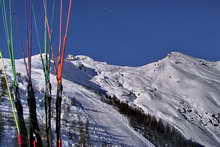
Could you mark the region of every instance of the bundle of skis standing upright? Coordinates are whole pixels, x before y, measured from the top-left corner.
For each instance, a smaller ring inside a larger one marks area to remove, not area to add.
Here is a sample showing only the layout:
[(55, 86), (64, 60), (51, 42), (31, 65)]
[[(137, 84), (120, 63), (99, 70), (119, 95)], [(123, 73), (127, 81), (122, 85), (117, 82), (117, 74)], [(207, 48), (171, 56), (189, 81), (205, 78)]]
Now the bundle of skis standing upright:
[[(68, 0), (68, 4), (67, 9), (64, 9), (64, 0), (42, 0), (42, 5), (44, 12), (44, 24), (43, 29), (44, 27), (43, 36), (39, 28), (40, 23), (37, 21), (39, 16), (35, 10), (34, 0), (25, 0), (25, 5), (27, 25), (27, 29), (24, 52), (25, 53), (24, 62), (26, 70), (27, 76), (27, 99), (29, 110), (29, 127), (27, 130), (23, 114), (23, 109), (19, 92), (19, 86), (17, 80), (17, 76), (15, 62), (14, 48), (13, 33), (13, 29), (12, 0), (0, 0), (3, 23), (6, 38), (7, 42), (6, 42), (10, 57), (11, 69), (13, 77), (12, 89), (10, 84), (8, 84), (8, 79), (5, 68), (4, 63), (2, 56), (2, 52), (0, 52), (0, 59), (2, 63), (2, 68), (5, 79), (7, 84), (8, 94), (11, 105), (13, 117), (16, 125), (18, 142), (19, 147), (24, 147), (28, 146), (33, 147), (44, 147), (42, 146), (52, 147), (54, 143), (58, 147), (62, 147), (61, 116), (61, 108), (63, 88), (62, 79), (65, 51), (67, 43), (67, 39), (69, 27), (72, 8), (72, 0)], [(32, 81), (31, 70), (32, 56), (33, 36), (34, 32), (36, 35), (36, 40), (40, 53), (41, 60), (44, 73), (45, 83), (44, 99), (45, 107), (46, 121), (45, 119), (46, 129), (46, 145), (43, 145), (44, 140), (42, 140), (40, 127), (38, 123), (37, 114), (37, 109), (35, 95), (33, 86)], [(51, 114), (52, 108), (51, 104), (52, 96), (51, 90), (52, 90), (50, 79), (51, 67), (51, 60), (53, 60), (53, 68), (57, 78), (57, 91), (55, 107), (56, 109), (56, 140), (53, 144), (51, 124)], [(59, 29), (54, 28), (53, 24), (54, 24), (56, 16), (55, 15), (56, 5), (60, 6), (58, 10), (59, 10)], [(53, 40), (58, 36), (59, 43), (57, 47), (53, 44)], [(44, 38), (44, 45), (41, 45), (41, 38)], [(35, 30), (33, 32), (33, 25)], [(58, 30), (56, 35), (56, 30)], [(66, 18), (66, 21), (63, 19)], [(50, 16), (47, 14), (51, 14)]]

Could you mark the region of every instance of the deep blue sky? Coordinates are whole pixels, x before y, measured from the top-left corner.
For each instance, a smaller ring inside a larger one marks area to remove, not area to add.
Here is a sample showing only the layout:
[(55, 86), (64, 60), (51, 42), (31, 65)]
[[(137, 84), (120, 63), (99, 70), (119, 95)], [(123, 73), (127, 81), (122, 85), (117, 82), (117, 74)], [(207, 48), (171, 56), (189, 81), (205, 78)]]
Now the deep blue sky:
[[(209, 60), (220, 60), (220, 1), (218, 0), (74, 0), (72, 20), (67, 49), (67, 53), (87, 55), (97, 60), (105, 61), (112, 64), (135, 66), (142, 65), (159, 59), (163, 57), (168, 53), (172, 51), (178, 51), (193, 56), (203, 58)], [(14, 0), (14, 15), (16, 27), (15, 38), (16, 52), (17, 57), (22, 57), (22, 40), (24, 40), (24, 0)], [(37, 14), (39, 18), (43, 15), (41, 5), (41, 0), (33, 0), (37, 7)], [(3, 41), (4, 37), (3, 33), (2, 24), (0, 24), (0, 47), (4, 49)], [(36, 44), (35, 47), (35, 54), (38, 50)], [(55, 24), (59, 23), (55, 20)]]

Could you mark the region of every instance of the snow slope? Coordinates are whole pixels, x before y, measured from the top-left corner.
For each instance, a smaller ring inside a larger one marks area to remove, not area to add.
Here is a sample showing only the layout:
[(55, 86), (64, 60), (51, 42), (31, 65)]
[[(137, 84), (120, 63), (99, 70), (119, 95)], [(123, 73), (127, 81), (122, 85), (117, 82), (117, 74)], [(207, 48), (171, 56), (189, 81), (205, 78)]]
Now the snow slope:
[[(62, 132), (63, 146), (66, 147), (75, 146), (79, 140), (80, 134), (80, 129), (85, 125), (81, 125), (84, 124), (87, 126), (89, 134), (89, 143), (96, 146), (100, 146), (108, 144), (112, 146), (145, 147), (149, 147), (153, 146), (150, 142), (143, 137), (132, 129), (128, 124), (127, 120), (120, 114), (111, 106), (101, 102), (101, 96), (93, 91), (86, 88), (82, 85), (74, 82), (76, 80), (82, 83), (84, 82), (93, 87), (96, 85), (89, 81), (90, 77), (71, 63), (67, 61), (65, 64), (63, 85), (64, 87), (64, 94), (62, 104)], [(3, 115), (2, 120), (0, 120), (1, 125), (0, 146), (4, 147), (6, 146), (11, 147), (15, 146), (15, 138), (16, 132), (12, 116), (9, 102), (7, 96), (2, 96), (0, 103), (0, 114)], [(37, 55), (32, 58), (33, 65), (32, 74), (33, 83), (36, 94), (37, 104), (37, 111), (38, 115), (39, 123), (45, 125), (44, 104), (43, 98), (44, 84), (44, 79), (40, 57), (41, 56)], [(21, 92), (22, 102), (24, 106), (24, 111), (25, 119), (28, 120), (28, 111), (26, 97), (26, 88), (27, 84), (26, 80), (26, 73), (23, 61), (23, 59), (16, 60), (17, 72), (21, 74), (18, 77), (19, 85)], [(53, 136), (55, 139), (55, 108), (54, 110), (56, 91), (56, 78), (54, 74), (51, 75), (53, 101), (53, 117), (52, 122), (53, 132)], [(9, 60), (7, 60), (7, 69), (9, 69)], [(11, 73), (7, 71), (9, 74)]]
[[(99, 62), (85, 56), (77, 56), (75, 57), (69, 56), (69, 61), (68, 63), (80, 68), (83, 73), (79, 75), (73, 75), (73, 76), (77, 82), (78, 76), (82, 76), (90, 79), (89, 82), (103, 90), (107, 91), (107, 93), (129, 103), (131, 105), (135, 105), (140, 107), (147, 113), (149, 113), (165, 120), (174, 126), (183, 133), (186, 138), (194, 140), (206, 146), (215, 147), (220, 146), (220, 62), (210, 62), (200, 59), (195, 58), (176, 52), (172, 52), (165, 58), (159, 61), (139, 67), (130, 67), (110, 65), (104, 62)], [(80, 80), (81, 84), (90, 84), (86, 81)]]
[[(128, 124), (127, 119), (117, 112), (113, 107), (102, 102), (101, 97), (96, 91), (105, 92), (110, 96), (115, 96), (119, 99), (128, 103), (132, 106), (134, 105), (140, 107), (147, 113), (149, 113), (168, 122), (180, 131), (186, 138), (191, 139), (208, 147), (216, 147), (220, 146), (220, 62), (209, 62), (201, 59), (197, 59), (180, 53), (172, 52), (166, 57), (159, 61), (139, 67), (131, 67), (110, 65), (104, 62), (96, 61), (86, 56), (70, 56), (66, 59), (64, 67), (64, 98), (62, 104), (63, 108), (62, 113), (62, 134), (65, 147), (74, 146), (79, 139), (80, 126), (79, 123), (87, 123), (90, 135), (89, 142), (96, 146), (100, 146), (104, 144), (109, 144), (112, 146), (131, 146), (140, 147), (153, 146), (149, 141), (133, 130)], [(43, 90), (44, 92), (44, 79), (40, 57), (37, 55), (33, 57), (33, 83), (36, 93), (38, 113), (38, 117), (41, 124), (45, 118), (44, 111)], [(6, 97), (2, 97), (0, 104), (0, 114), (5, 116), (4, 119), (10, 119), (4, 126), (2, 134), (8, 133), (1, 138), (1, 145), (12, 142), (9, 138), (14, 138), (15, 131), (12, 118), (5, 117), (10, 114), (10, 106)], [(24, 105), (25, 116), (26, 120), (28, 116), (28, 111), (26, 99), (26, 92), (25, 71), (23, 59), (16, 60), (17, 71), (21, 74), (19, 77), (19, 85), (21, 89), (22, 101)], [(51, 79), (53, 90), (53, 97), (55, 98), (56, 92), (56, 77), (52, 73)], [(55, 128), (55, 110), (53, 113), (53, 132)], [(55, 99), (53, 100), (54, 105)]]

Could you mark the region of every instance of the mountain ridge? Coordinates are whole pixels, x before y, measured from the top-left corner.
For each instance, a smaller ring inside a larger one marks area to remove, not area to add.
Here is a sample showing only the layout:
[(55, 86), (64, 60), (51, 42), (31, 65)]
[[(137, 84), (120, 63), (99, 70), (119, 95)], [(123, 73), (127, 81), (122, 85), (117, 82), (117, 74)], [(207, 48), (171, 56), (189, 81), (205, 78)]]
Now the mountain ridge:
[[(156, 62), (137, 67), (120, 66), (110, 65), (105, 62), (96, 61), (88, 56), (74, 56), (70, 55), (66, 58), (63, 76), (64, 80), (64, 92), (63, 109), (62, 118), (66, 128), (62, 128), (64, 141), (64, 146), (76, 144), (80, 133), (76, 130), (69, 133), (76, 137), (69, 138), (67, 133), (70, 128), (69, 123), (77, 124), (79, 116), (82, 116), (81, 120), (85, 123), (88, 118), (93, 118), (89, 124), (89, 131), (95, 133), (91, 140), (96, 140), (97, 146), (103, 143), (118, 145), (122, 144), (130, 146), (154, 146), (140, 134), (134, 131), (128, 124), (127, 120), (120, 114), (109, 106), (105, 104), (101, 101), (101, 96), (95, 93), (100, 91), (111, 97), (115, 97), (121, 101), (127, 103), (130, 107), (136, 106), (142, 109), (144, 113), (152, 115), (167, 122), (180, 131), (186, 138), (197, 142), (206, 146), (220, 146), (220, 91), (220, 62), (211, 62), (201, 59), (192, 57), (176, 52), (172, 52), (162, 59)], [(35, 55), (32, 59), (33, 84), (37, 94), (38, 117), (41, 123), (43, 123), (44, 117), (43, 101), (44, 79), (40, 57), (39, 55)], [(27, 119), (28, 112), (25, 100), (26, 76), (23, 58), (16, 60), (17, 71), (20, 73), (19, 84), (23, 98), (22, 101), (25, 107), (24, 112)], [(56, 91), (56, 76), (52, 71), (51, 76), (51, 83), (53, 88), (52, 93), (54, 98)], [(94, 129), (101, 129), (101, 132), (92, 131)], [(83, 86), (93, 89), (93, 92)], [(104, 139), (101, 135), (104, 130)], [(55, 127), (55, 123), (53, 123), (53, 130)], [(7, 59), (5, 63), (9, 63)], [(10, 76), (10, 71), (7, 71)], [(102, 126), (101, 128), (96, 126)], [(120, 134), (119, 136), (114, 134)]]
[(220, 74), (219, 61), (215, 62), (211, 62), (201, 59), (188, 56), (177, 52), (173, 52), (159, 61), (138, 67), (116, 66), (105, 63), (92, 60), (82, 60), (81, 58), (71, 62), (79, 67), (83, 67), (90, 68), (97, 71), (97, 75), (92, 78), (91, 80), (102, 88), (110, 95), (118, 97), (121, 100), (139, 106), (147, 113), (149, 113), (165, 120), (172, 124), (182, 132), (186, 137), (194, 139), (200, 143), (209, 146), (219, 146), (220, 142), (219, 140), (220, 136), (219, 125), (220, 100), (219, 98)]

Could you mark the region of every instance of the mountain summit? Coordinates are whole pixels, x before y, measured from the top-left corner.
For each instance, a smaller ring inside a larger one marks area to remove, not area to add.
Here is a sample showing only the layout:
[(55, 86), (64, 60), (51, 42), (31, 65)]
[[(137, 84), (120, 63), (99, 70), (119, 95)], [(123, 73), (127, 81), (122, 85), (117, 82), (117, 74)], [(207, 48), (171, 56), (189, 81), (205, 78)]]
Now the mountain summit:
[(201, 59), (195, 58), (176, 52), (172, 52), (166, 57), (159, 61), (139, 67), (130, 67), (109, 65), (103, 62), (94, 61), (88, 57), (82, 56), (76, 56), (76, 60), (70, 61), (73, 65), (84, 68), (83, 72), (89, 76), (91, 75), (89, 71), (93, 71), (97, 74), (91, 78), (91, 81), (107, 92), (108, 94), (128, 103), (142, 108), (145, 112), (153, 115), (170, 123), (189, 139), (194, 140), (206, 146), (220, 146), (220, 62), (211, 62)]
[[(110, 65), (104, 62), (97, 61), (86, 56), (75, 56), (69, 55), (65, 61), (63, 76), (64, 94), (64, 99), (62, 103), (62, 130), (63, 146), (71, 146), (86, 140), (91, 143), (97, 146), (105, 145), (120, 146), (136, 146), (141, 147), (158, 145), (151, 143), (151, 139), (146, 138), (137, 128), (132, 127), (127, 118), (119, 111), (120, 109), (103, 101), (103, 97), (107, 97), (114, 98), (114, 104), (119, 101), (124, 104), (127, 104), (129, 108), (134, 108), (143, 113), (159, 119), (173, 127), (181, 133), (186, 139), (191, 140), (205, 146), (211, 146), (215, 147), (220, 146), (220, 63), (206, 61), (202, 59), (195, 58), (176, 52), (172, 52), (166, 57), (157, 62), (138, 67), (133, 67)], [(45, 122), (43, 94), (44, 86), (44, 77), (40, 61), (40, 56), (37, 55), (32, 58), (33, 85), (36, 92), (38, 120), (42, 125), (41, 130), (44, 129)], [(1, 145), (11, 142), (9, 138), (15, 138), (15, 130), (9, 120), (12, 119), (10, 106), (6, 95), (2, 95), (0, 103), (0, 115), (2, 116), (0, 133), (3, 134), (0, 139)], [(24, 111), (25, 119), (28, 119), (27, 101), (25, 92), (26, 86), (25, 67), (22, 59), (17, 59), (16, 65), (19, 76), (19, 85), (24, 106)], [(54, 97), (56, 94), (56, 76), (52, 74), (51, 76), (52, 92)], [(52, 112), (53, 116), (52, 122), (52, 129), (55, 130), (55, 112)]]

